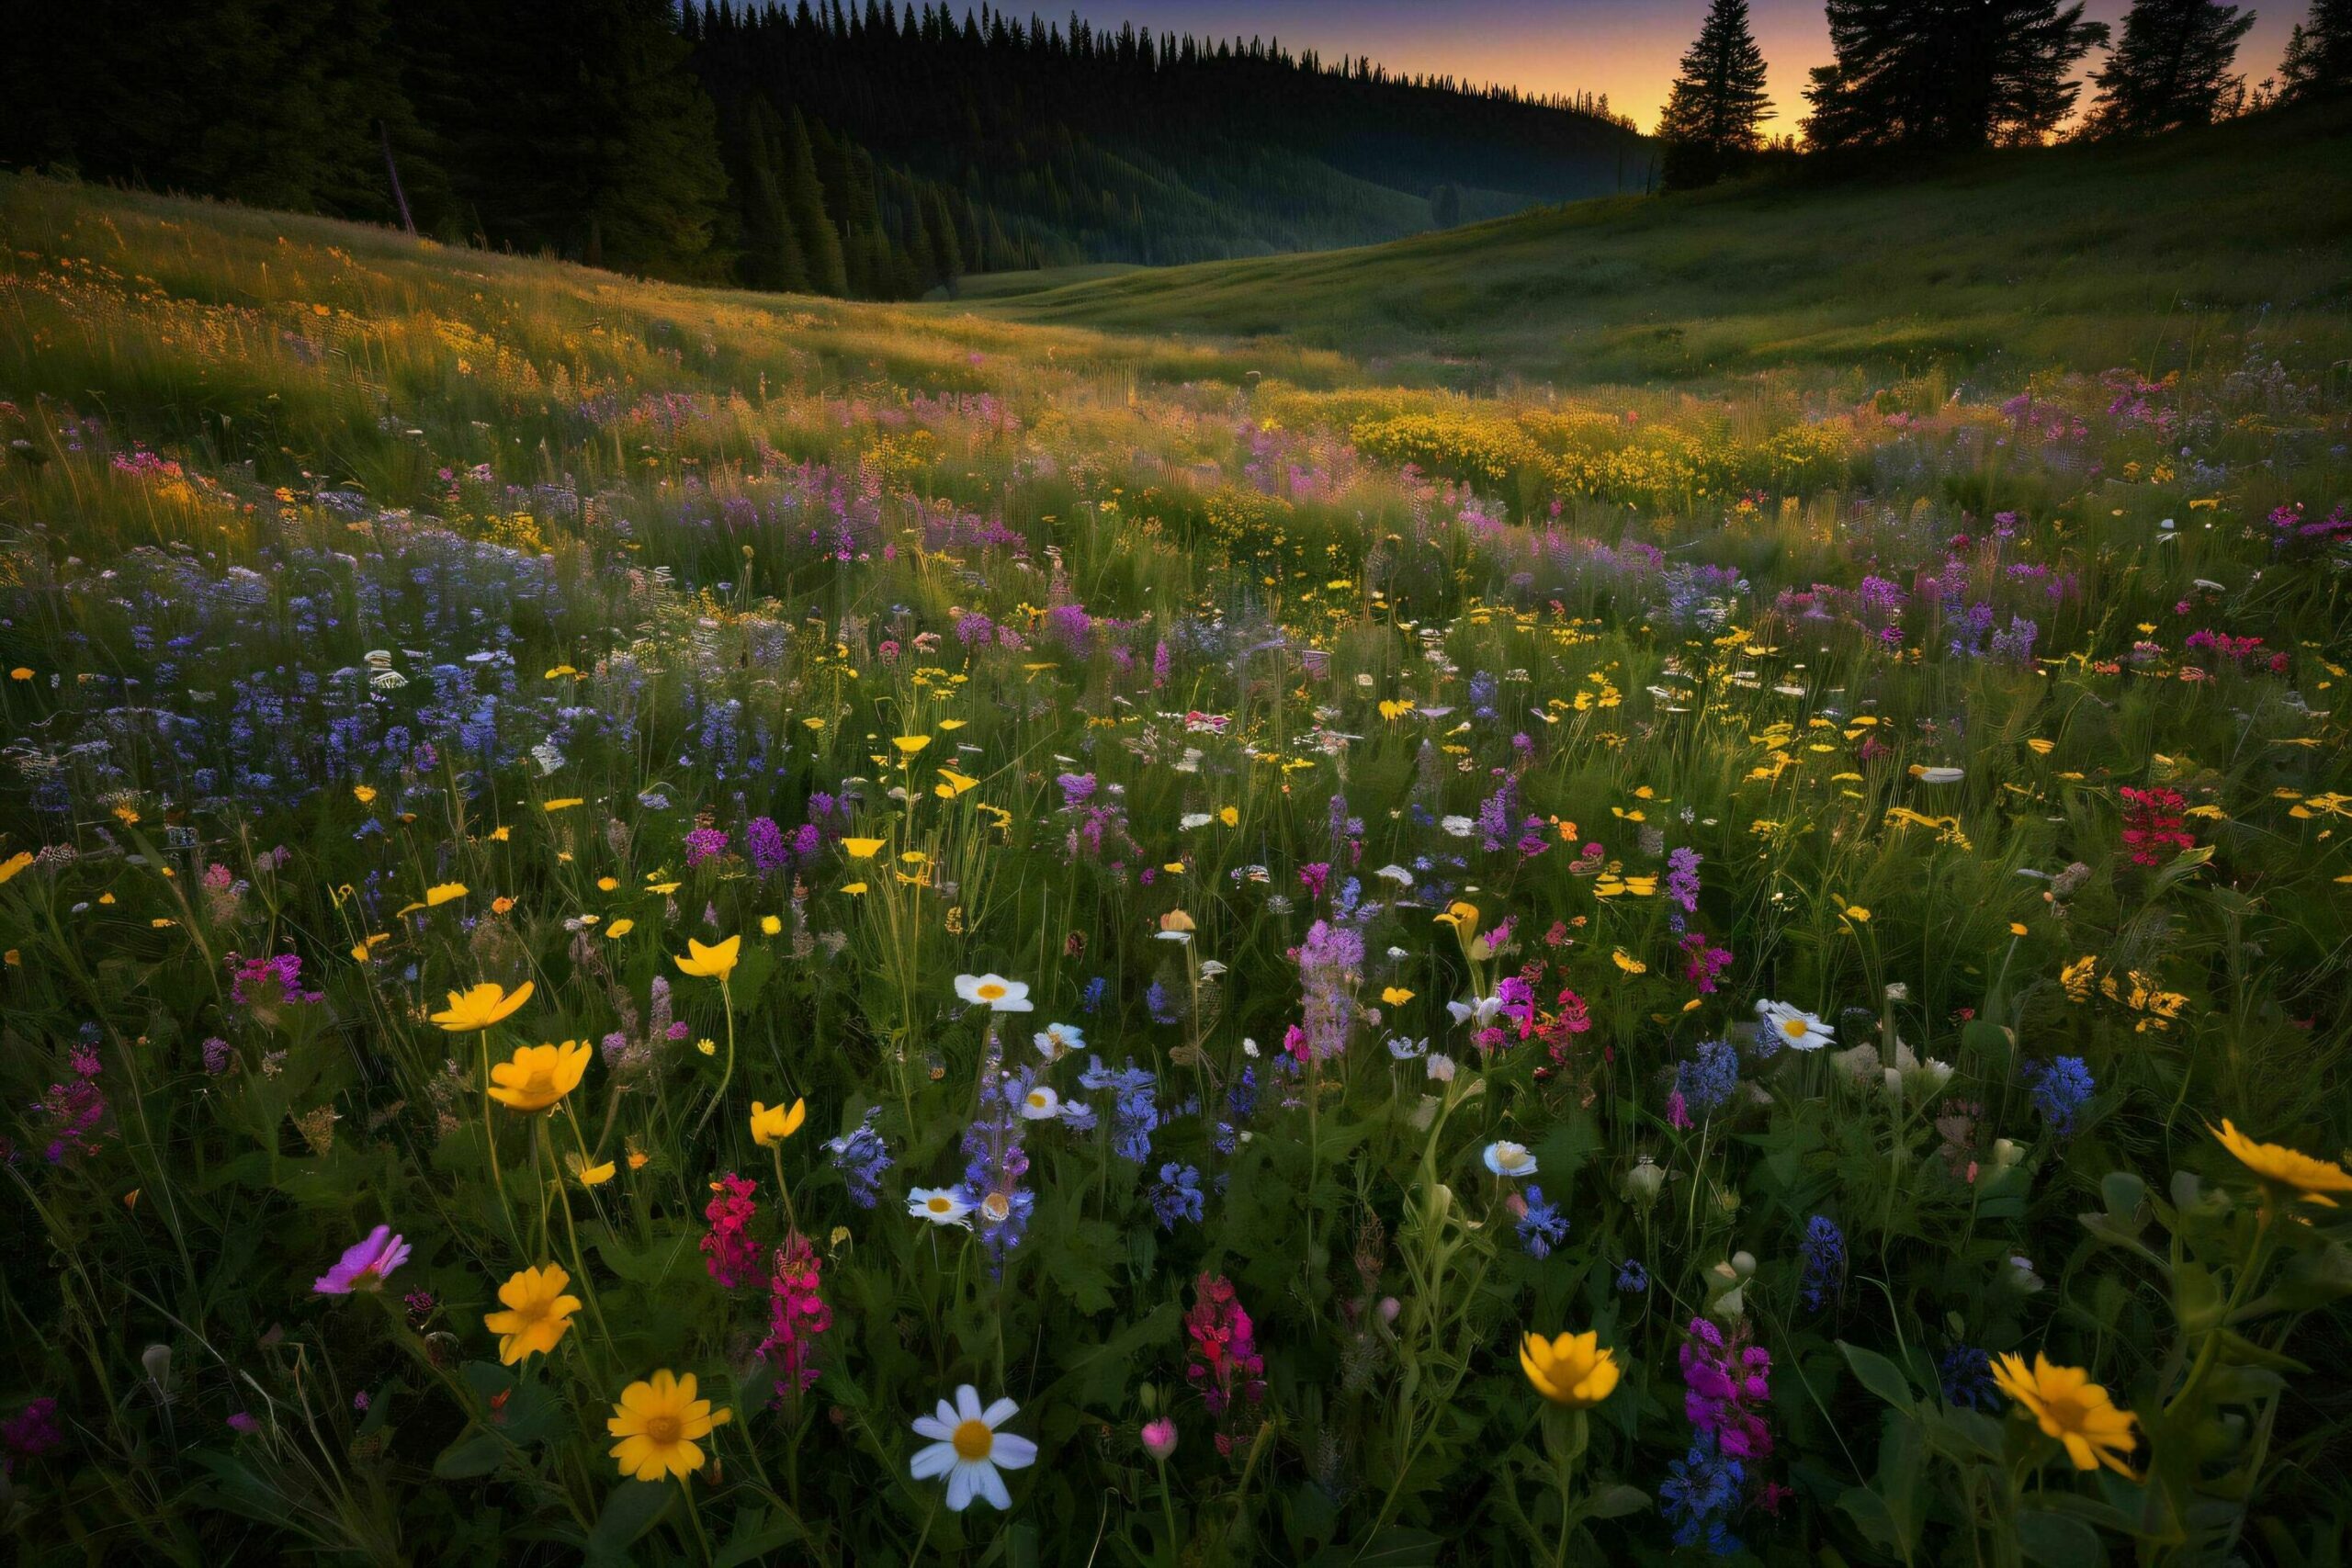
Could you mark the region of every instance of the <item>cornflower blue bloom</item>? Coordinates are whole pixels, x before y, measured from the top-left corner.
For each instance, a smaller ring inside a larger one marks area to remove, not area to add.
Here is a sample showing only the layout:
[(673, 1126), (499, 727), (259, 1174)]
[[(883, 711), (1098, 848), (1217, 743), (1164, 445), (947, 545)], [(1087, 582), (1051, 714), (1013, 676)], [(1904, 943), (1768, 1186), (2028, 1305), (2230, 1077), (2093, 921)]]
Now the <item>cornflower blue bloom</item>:
[(1231, 1154), (1238, 1147), (1239, 1129), (1254, 1113), (1260, 1094), (1255, 1064), (1246, 1064), (1228, 1089), (1227, 1096), (1227, 1119), (1217, 1122), (1214, 1130), (1213, 1144), (1219, 1153)]
[(1939, 1370), (1942, 1393), (1947, 1404), (1954, 1407), (1976, 1410), (1990, 1408), (1996, 1391), (1988, 1353), (1983, 1348), (1964, 1345), (1952, 1348), (1940, 1358)]
[(1802, 1270), (1799, 1299), (1808, 1311), (1817, 1311), (1841, 1290), (1847, 1259), (1846, 1242), (1839, 1228), (1824, 1215), (1811, 1217), (1800, 1250)]
[(1124, 1069), (1106, 1069), (1098, 1056), (1090, 1056), (1090, 1065), (1079, 1081), (1089, 1089), (1111, 1091), (1114, 1097), (1112, 1146), (1121, 1158), (1140, 1165), (1149, 1158), (1151, 1134), (1162, 1122), (1154, 1097), (1155, 1075), (1135, 1066), (1131, 1057)]
[(1738, 1087), (1738, 1053), (1725, 1041), (1712, 1041), (1700, 1043), (1694, 1061), (1677, 1065), (1674, 1087), (1683, 1097), (1686, 1109), (1692, 1116), (1708, 1116), (1730, 1102)]
[(1524, 1190), (1525, 1210), (1517, 1222), (1517, 1233), (1527, 1252), (1537, 1259), (1545, 1258), (1566, 1235), (1569, 1224), (1557, 1206), (1544, 1201), (1539, 1186), (1531, 1185)]
[(844, 1176), (852, 1200), (863, 1208), (874, 1208), (878, 1201), (881, 1174), (894, 1164), (886, 1144), (876, 1130), (879, 1108), (870, 1109), (858, 1128), (827, 1142), (826, 1147), (831, 1152), (833, 1168)]
[(1633, 1294), (1647, 1292), (1650, 1285), (1650, 1280), (1641, 1260), (1628, 1258), (1620, 1267), (1615, 1281), (1615, 1287), (1620, 1292)]
[(1156, 979), (1148, 987), (1145, 998), (1146, 1009), (1155, 1023), (1165, 1025), (1173, 1025), (1178, 1020), (1166, 987)]
[(2047, 1063), (2029, 1062), (2023, 1069), (2030, 1087), (2030, 1100), (2051, 1131), (2059, 1137), (2070, 1136), (2075, 1132), (2078, 1114), (2096, 1091), (2096, 1085), (2083, 1058), (2064, 1055)]
[(1199, 1186), (1200, 1174), (1195, 1167), (1167, 1163), (1160, 1168), (1159, 1180), (1150, 1190), (1150, 1203), (1162, 1228), (1172, 1232), (1180, 1219), (1187, 1219), (1195, 1224), (1201, 1223), (1204, 1215), (1203, 1194)]
[(1082, 1010), (1090, 1015), (1100, 1011), (1107, 987), (1107, 977), (1098, 976), (1090, 979), (1082, 989), (1080, 1005)]
[(1741, 1542), (1728, 1530), (1727, 1517), (1738, 1506), (1746, 1472), (1740, 1461), (1720, 1454), (1713, 1432), (1701, 1431), (1683, 1458), (1669, 1462), (1669, 1477), (1658, 1485), (1661, 1516), (1675, 1526), (1674, 1543), (1679, 1547), (1704, 1545), (1712, 1555), (1727, 1556), (1740, 1550)]

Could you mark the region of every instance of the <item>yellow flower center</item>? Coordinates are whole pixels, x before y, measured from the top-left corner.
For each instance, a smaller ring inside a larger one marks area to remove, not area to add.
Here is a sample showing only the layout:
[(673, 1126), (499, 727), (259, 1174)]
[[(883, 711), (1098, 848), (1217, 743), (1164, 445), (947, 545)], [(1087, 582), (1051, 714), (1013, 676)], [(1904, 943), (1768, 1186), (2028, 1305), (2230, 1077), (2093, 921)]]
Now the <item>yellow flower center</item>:
[(1804, 1019), (1792, 1018), (1784, 1021), (1781, 1026), (1784, 1032), (1790, 1039), (1803, 1039), (1809, 1032), (1809, 1025)]
[(535, 1098), (554, 1096), (556, 1092), (554, 1072), (552, 1068), (543, 1067), (533, 1070), (521, 1087), (521, 1092), (527, 1096)]
[(953, 1431), (951, 1442), (959, 1459), (969, 1461), (988, 1459), (992, 1450), (993, 1432), (982, 1420), (967, 1419), (961, 1422)]
[(1027, 1097), (1027, 1102), (1031, 1107), (1041, 1109), (1047, 1105), (1048, 1101), (1046, 1095), (1041, 1090), (1033, 1090)]
[(1007, 993), (1007, 988), (1003, 985), (991, 983), (980, 985), (976, 992), (981, 999), (992, 1001), (1003, 998)]
[(2063, 1432), (2083, 1432), (2086, 1427), (2087, 1409), (2076, 1396), (2066, 1394), (2045, 1398), (2043, 1402), (2047, 1419)]
[(655, 1444), (666, 1447), (680, 1442), (683, 1433), (682, 1418), (673, 1414), (663, 1414), (648, 1418), (643, 1434)]
[(989, 1192), (983, 1201), (981, 1206), (984, 1214), (992, 1224), (1001, 1223), (1010, 1216), (1010, 1201), (1008, 1196), (1001, 1192)]
[(930, 1212), (935, 1213), (945, 1213), (951, 1212), (953, 1206), (951, 1199), (943, 1194), (935, 1194), (927, 1200), (927, 1206)]

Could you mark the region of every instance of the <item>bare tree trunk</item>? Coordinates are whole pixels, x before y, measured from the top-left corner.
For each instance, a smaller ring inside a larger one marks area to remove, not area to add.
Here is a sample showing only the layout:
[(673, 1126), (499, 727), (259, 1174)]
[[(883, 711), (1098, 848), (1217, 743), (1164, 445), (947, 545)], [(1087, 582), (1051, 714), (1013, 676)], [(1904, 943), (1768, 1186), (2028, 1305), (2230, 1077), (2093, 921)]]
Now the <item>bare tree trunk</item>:
[(416, 231), (398, 173), (387, 123), (379, 118), (379, 130), (391, 190), (403, 230), (411, 237), (416, 236)]

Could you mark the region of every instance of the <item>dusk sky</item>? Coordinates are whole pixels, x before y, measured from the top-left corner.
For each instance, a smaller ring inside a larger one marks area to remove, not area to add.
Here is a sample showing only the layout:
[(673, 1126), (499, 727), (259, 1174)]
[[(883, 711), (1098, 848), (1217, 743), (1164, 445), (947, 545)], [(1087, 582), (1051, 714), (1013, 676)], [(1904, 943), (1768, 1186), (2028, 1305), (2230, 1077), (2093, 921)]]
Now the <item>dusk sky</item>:
[[(1088, 0), (1076, 8), (1096, 24), (1131, 20), (1164, 31), (1277, 37), (1295, 52), (1309, 46), (1328, 56), (1364, 53), (1395, 71), (1449, 73), (1478, 82), (1501, 81), (1536, 91), (1607, 93), (1613, 109), (1632, 115), (1645, 131), (1652, 129), (1681, 53), (1698, 31), (1708, 0), (1133, 0), (1125, 5)], [(1793, 133), (1807, 107), (1802, 96), (1810, 69), (1829, 58), (1827, 33), (1821, 0), (1750, 0), (1754, 29), (1768, 62), (1775, 114), (1766, 126), (1770, 134)], [(2290, 26), (2307, 14), (2307, 0), (2254, 6), (2259, 18), (2240, 50), (2239, 67), (2254, 84), (2274, 72)], [(2088, 0), (2087, 15), (2119, 27), (2130, 0)], [(1068, 16), (1068, 5), (1012, 1), (1002, 7), (1015, 15)]]

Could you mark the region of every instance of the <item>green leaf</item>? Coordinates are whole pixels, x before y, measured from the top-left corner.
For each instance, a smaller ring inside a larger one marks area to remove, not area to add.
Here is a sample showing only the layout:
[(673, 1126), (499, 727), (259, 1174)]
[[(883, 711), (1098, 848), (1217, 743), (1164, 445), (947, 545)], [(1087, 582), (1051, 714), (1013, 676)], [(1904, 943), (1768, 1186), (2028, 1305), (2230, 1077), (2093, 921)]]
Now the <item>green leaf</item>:
[(433, 1472), (436, 1478), (450, 1481), (473, 1479), (493, 1473), (508, 1453), (508, 1445), (496, 1434), (476, 1429), (451, 1444), (434, 1461)]
[(2101, 1180), (2101, 1194), (2108, 1214), (2120, 1221), (2134, 1220), (2140, 1208), (2146, 1199), (2146, 1187), (2143, 1179), (2132, 1172), (2120, 1169), (2109, 1172)]
[(1375, 1534), (1352, 1559), (1358, 1568), (1429, 1568), (1438, 1562), (1443, 1539), (1425, 1530), (1393, 1526)]
[(1908, 1380), (1895, 1364), (1885, 1357), (1841, 1340), (1838, 1347), (1860, 1382), (1871, 1392), (1896, 1409), (1907, 1414), (1915, 1408), (1915, 1397)]
[(2085, 1521), (2047, 1510), (2027, 1509), (2016, 1514), (2014, 1523), (2020, 1549), (2027, 1559), (2046, 1568), (2101, 1568), (2108, 1556), (2096, 1530)]
[(586, 1545), (585, 1560), (594, 1568), (625, 1564), (629, 1561), (628, 1549), (655, 1524), (677, 1495), (677, 1488), (666, 1483), (633, 1480), (622, 1482), (608, 1495)]
[(1634, 1487), (1621, 1483), (1600, 1487), (1585, 1504), (1582, 1511), (1585, 1517), (1604, 1519), (1623, 1517), (1643, 1510), (1651, 1505), (1648, 1495)]

